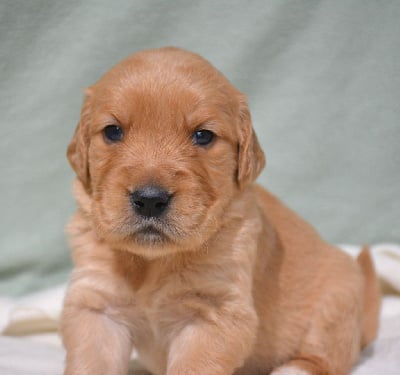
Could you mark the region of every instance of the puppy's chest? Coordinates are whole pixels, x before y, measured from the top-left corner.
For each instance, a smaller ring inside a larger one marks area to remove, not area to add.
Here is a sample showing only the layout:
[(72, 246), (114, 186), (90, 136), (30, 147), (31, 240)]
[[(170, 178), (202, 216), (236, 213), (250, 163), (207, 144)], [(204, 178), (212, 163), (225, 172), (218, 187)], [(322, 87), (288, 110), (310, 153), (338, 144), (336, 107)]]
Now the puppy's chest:
[(133, 307), (131, 316), (134, 334), (138, 338), (151, 337), (159, 343), (164, 342), (166, 337), (170, 336), (172, 331), (177, 329), (181, 322), (183, 308), (182, 303), (185, 295), (189, 294), (192, 287), (192, 281), (182, 272), (177, 273), (159, 272), (150, 270), (145, 276), (140, 287), (135, 290), (134, 295), (135, 303)]
[(139, 359), (142, 364), (154, 374), (165, 374), (168, 355), (171, 344), (174, 339), (184, 327), (193, 319), (185, 306), (184, 296), (188, 294), (191, 287), (191, 282), (186, 279), (185, 275), (179, 274), (173, 274), (169, 275), (161, 274), (156, 275), (148, 275), (143, 282), (142, 286), (135, 292), (135, 304), (132, 310), (131, 320), (133, 337), (133, 343)]
[[(226, 278), (226, 262), (222, 265), (213, 258), (213, 262), (196, 261), (192, 258), (190, 261), (177, 263), (161, 264), (157, 263), (145, 265), (138, 271), (142, 272), (140, 281), (132, 284), (134, 302), (132, 307), (130, 319), (135, 346), (141, 358), (150, 357), (166, 356), (172, 341), (176, 338), (185, 327), (197, 321), (209, 321), (214, 319), (217, 312), (228, 298), (233, 294), (231, 278)], [(221, 271), (225, 268), (225, 273)]]

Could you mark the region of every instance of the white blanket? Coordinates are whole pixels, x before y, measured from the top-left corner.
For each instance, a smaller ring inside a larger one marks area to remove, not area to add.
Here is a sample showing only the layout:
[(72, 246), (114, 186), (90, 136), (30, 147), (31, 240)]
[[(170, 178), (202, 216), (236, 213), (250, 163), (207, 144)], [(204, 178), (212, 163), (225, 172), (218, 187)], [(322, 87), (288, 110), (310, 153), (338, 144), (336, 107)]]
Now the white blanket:
[[(18, 299), (0, 298), (0, 333), (4, 334), (0, 338), (0, 375), (55, 375), (63, 373), (64, 352), (57, 331), (62, 302), (66, 286), (64, 285)], [(359, 363), (353, 371), (351, 375), (400, 375), (400, 247), (395, 245), (383, 244), (374, 246), (371, 249), (378, 272), (387, 292), (391, 294), (384, 295), (381, 317), (381, 325), (379, 335), (375, 343), (364, 351)], [(359, 252), (359, 246), (345, 246), (341, 247), (354, 256)], [(138, 374), (137, 365), (133, 360), (131, 374)]]

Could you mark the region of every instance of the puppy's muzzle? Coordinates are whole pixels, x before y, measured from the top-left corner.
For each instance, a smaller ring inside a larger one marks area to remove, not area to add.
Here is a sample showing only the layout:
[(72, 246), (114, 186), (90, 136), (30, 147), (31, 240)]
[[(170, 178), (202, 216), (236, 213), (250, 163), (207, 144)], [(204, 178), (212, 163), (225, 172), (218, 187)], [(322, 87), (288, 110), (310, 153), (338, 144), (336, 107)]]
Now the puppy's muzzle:
[(130, 194), (130, 198), (131, 204), (136, 214), (144, 218), (155, 218), (159, 217), (164, 213), (165, 213), (170, 204), (172, 196), (169, 192), (158, 186), (146, 186), (136, 190)]

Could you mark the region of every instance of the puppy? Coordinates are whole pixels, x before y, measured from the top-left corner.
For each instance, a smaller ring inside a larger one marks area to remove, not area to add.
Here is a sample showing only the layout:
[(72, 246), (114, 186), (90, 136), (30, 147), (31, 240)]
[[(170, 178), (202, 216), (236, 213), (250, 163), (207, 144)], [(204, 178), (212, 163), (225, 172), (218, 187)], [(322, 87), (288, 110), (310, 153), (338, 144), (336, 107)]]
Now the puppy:
[(132, 347), (136, 349), (140, 363), (153, 375), (347, 375), (363, 348), (376, 337), (380, 299), (375, 272), (367, 250), (362, 252), (357, 262), (321, 239), (312, 227), (254, 181), (264, 167), (265, 159), (252, 127), (250, 113), (244, 96), (219, 72), (200, 56), (175, 48), (164, 48), (135, 54), (114, 67), (86, 92), (79, 123), (68, 150), (68, 158), (77, 176), (74, 189), (79, 208), (68, 228), (75, 266), (66, 296), (62, 319), (62, 334), (67, 353), (65, 374), (127, 374)]

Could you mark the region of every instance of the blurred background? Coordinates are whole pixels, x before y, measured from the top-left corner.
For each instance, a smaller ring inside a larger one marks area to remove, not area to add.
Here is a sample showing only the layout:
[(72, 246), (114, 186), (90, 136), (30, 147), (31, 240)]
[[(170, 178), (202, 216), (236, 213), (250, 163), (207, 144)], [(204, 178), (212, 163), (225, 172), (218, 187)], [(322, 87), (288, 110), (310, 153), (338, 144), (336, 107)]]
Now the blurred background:
[(322, 1), (238, 1), (232, 0), (206, 1), (88, 0), (83, 1), (37, 0), (1, 0), (0, 5), (0, 116), (1, 123), (0, 152), (0, 295), (14, 296), (66, 282), (71, 268), (70, 255), (63, 228), (76, 207), (70, 190), (73, 174), (64, 155), (78, 120), (84, 88), (98, 80), (112, 65), (136, 51), (170, 45), (185, 48), (203, 55), (228, 77), (248, 97), (255, 127), (267, 157), (267, 166), (259, 181), (314, 225), (327, 240), (341, 244), (400, 242), (400, 1)]

